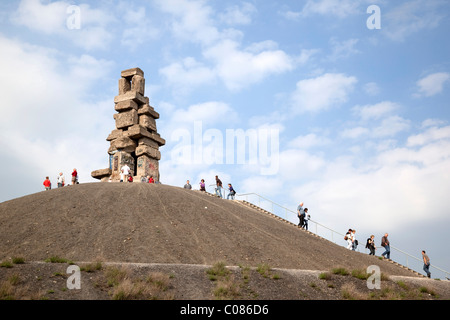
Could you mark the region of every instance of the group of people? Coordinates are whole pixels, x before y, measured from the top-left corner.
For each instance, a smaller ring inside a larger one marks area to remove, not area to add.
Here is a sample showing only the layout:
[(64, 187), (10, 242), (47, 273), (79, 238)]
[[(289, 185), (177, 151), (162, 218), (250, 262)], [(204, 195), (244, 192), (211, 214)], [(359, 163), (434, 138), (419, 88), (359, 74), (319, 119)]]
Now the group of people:
[[(56, 179), (57, 181), (57, 187), (60, 188), (65, 186), (65, 177), (63, 173), (61, 172), (60, 172)], [(76, 168), (74, 168), (72, 174), (71, 173), (72, 178), (71, 179), (72, 185), (79, 184), (78, 177), (78, 173)], [(43, 183), (44, 186), (46, 191), (50, 190), (52, 189), (52, 185), (48, 175), (46, 177)]]
[[(347, 241), (347, 249), (355, 251), (358, 245), (358, 241), (356, 238), (356, 230), (354, 229), (349, 229), (345, 235), (343, 239)], [(381, 240), (381, 245), (385, 250), (381, 255), (385, 258), (390, 259), (390, 243), (388, 239), (388, 233), (385, 233)], [(377, 248), (375, 244), (374, 235), (371, 235), (366, 241), (365, 249), (366, 248), (370, 250), (369, 255), (375, 255), (375, 251)]]
[[(223, 187), (222, 182), (216, 174), (215, 178), (216, 182), (215, 190), (215, 194), (221, 198), (223, 198), (222, 193), (222, 191)], [(233, 187), (231, 183), (228, 183), (228, 190), (229, 192), (227, 196), (227, 200), (231, 198), (233, 201), (235, 198), (236, 192)], [(206, 187), (205, 180), (201, 179), (199, 186), (200, 186), (199, 190), (202, 191), (206, 192)], [(184, 186), (185, 189), (192, 189), (192, 187), (189, 180), (188, 179), (186, 183)]]
[[(347, 249), (355, 251), (358, 245), (358, 241), (356, 238), (356, 230), (354, 229), (349, 229), (345, 235), (343, 239), (347, 241)], [(381, 254), (384, 258), (390, 259), (390, 243), (388, 239), (388, 233), (385, 233), (381, 240), (381, 246), (384, 247), (385, 251)], [(365, 249), (366, 248), (370, 250), (369, 255), (375, 255), (375, 251), (377, 248), (375, 244), (374, 235), (371, 235), (366, 241)]]
[(304, 203), (302, 201), (297, 208), (297, 213), (299, 220), (298, 226), (304, 229), (308, 230), (308, 222), (310, 218), (310, 216), (308, 213), (308, 208), (303, 208)]
[[(310, 219), (310, 215), (308, 213), (308, 208), (303, 208), (304, 203), (302, 201), (297, 208), (297, 213), (299, 220), (298, 226), (307, 230), (308, 230), (308, 220)], [(343, 239), (347, 241), (347, 249), (355, 251), (358, 245), (358, 241), (356, 238), (356, 229), (349, 229), (345, 235)], [(390, 243), (388, 237), (388, 233), (385, 233), (381, 240), (381, 245), (385, 251), (381, 255), (383, 258), (390, 259)], [(423, 269), (427, 275), (428, 278), (431, 278), (431, 274), (429, 270), (430, 266), (430, 259), (424, 250), (422, 250), (422, 257), (424, 265)], [(369, 255), (375, 255), (375, 251), (377, 248), (375, 244), (374, 235), (372, 235), (367, 239), (365, 248), (369, 249)]]
[[(125, 181), (129, 182), (133, 182), (133, 177), (132, 172), (130, 168), (127, 164), (125, 164), (121, 167), (120, 174), (120, 182), (125, 182)], [(153, 176), (148, 176), (150, 175), (146, 176), (142, 176), (140, 180), (141, 182), (146, 183), (156, 183), (156, 181)], [(110, 177), (108, 182), (112, 182), (112, 177)]]
[[(347, 248), (355, 251), (358, 244), (358, 240), (356, 238), (356, 230), (349, 229), (344, 238), (348, 242)], [(383, 258), (390, 259), (390, 243), (388, 237), (388, 233), (385, 233), (381, 240), (381, 245), (385, 251), (381, 255)], [(427, 275), (428, 278), (430, 278), (431, 274), (429, 270), (430, 266), (430, 260), (424, 249), (422, 251), (422, 257), (424, 264), (423, 269)], [(370, 252), (369, 255), (375, 255), (375, 251), (377, 248), (375, 244), (374, 235), (372, 235), (367, 239), (365, 248), (369, 249)]]

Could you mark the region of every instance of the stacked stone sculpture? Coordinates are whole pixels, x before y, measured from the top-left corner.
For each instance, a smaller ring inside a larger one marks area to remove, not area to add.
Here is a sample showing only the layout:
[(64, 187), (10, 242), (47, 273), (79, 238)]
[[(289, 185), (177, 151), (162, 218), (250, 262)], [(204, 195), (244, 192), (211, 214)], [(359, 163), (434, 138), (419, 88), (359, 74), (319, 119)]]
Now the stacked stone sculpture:
[(91, 173), (91, 176), (102, 181), (119, 181), (122, 167), (127, 164), (135, 181), (140, 181), (142, 177), (153, 176), (154, 181), (160, 181), (159, 166), (158, 162), (161, 157), (159, 147), (165, 145), (165, 140), (157, 133), (156, 120), (160, 116), (149, 103), (149, 98), (145, 96), (145, 83), (144, 72), (139, 68), (133, 68), (122, 71), (119, 81), (119, 95), (114, 98), (115, 108), (117, 112), (114, 116), (116, 128), (110, 133), (106, 140), (110, 142), (110, 146), (108, 151), (109, 157), (109, 168), (96, 170)]

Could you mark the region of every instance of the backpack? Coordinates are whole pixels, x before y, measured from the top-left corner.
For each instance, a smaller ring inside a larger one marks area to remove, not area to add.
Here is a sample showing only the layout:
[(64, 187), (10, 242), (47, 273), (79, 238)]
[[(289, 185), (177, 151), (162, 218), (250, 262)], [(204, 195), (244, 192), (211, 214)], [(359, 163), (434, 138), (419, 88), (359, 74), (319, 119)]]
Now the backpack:
[(370, 240), (370, 238), (368, 238), (366, 242), (366, 244), (365, 248), (369, 248), (371, 246), (369, 242)]

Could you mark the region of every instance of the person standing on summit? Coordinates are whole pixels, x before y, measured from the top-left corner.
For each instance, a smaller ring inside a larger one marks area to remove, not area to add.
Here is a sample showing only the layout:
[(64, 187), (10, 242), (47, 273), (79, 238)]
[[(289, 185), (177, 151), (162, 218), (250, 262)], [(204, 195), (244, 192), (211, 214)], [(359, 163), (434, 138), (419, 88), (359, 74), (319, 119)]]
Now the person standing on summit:
[(57, 184), (58, 188), (64, 187), (65, 183), (65, 178), (62, 172), (60, 172), (57, 178)]
[(46, 191), (51, 190), (51, 181), (50, 181), (48, 176), (47, 176), (43, 183), (44, 186)]
[(122, 165), (121, 172), (121, 177), (120, 182), (126, 181), (128, 180), (128, 176), (130, 172), (131, 169), (130, 168), (126, 163), (123, 167)]
[(74, 185), (78, 183), (78, 174), (76, 168), (74, 168), (72, 174), (72, 185)]

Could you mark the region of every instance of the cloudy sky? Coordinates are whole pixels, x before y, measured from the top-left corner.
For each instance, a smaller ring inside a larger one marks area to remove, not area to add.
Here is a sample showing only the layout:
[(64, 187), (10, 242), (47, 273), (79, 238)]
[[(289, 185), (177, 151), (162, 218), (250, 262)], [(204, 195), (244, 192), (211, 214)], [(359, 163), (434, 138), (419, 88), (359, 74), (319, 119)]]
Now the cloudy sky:
[[(133, 1), (69, 1), (24, 0), (0, 2), (0, 109), (2, 185), (0, 202), (44, 190), (42, 183), (47, 174), (55, 185), (60, 170), (68, 177), (74, 167), (78, 169), (81, 182), (93, 182), (89, 172), (108, 167), (108, 143), (105, 139), (114, 128), (114, 98), (118, 93), (118, 80), (122, 70), (139, 66), (145, 73), (146, 92), (151, 104), (161, 115), (156, 126), (167, 144), (161, 148), (161, 183), (182, 186), (188, 178), (196, 189), (201, 178), (211, 185), (216, 174), (226, 183), (231, 182), (239, 193), (258, 193), (294, 210), (302, 200), (309, 209), (312, 219), (340, 232), (354, 227), (362, 243), (372, 233), (378, 242), (385, 232), (389, 232), (392, 245), (418, 257), (422, 249), (428, 250), (432, 263), (450, 271), (449, 247), (444, 244), (449, 225), (450, 157), (450, 47), (448, 38), (450, 6), (447, 0), (420, 0), (398, 1), (376, 0), (235, 1), (177, 0)], [(236, 138), (239, 134), (249, 137), (243, 142)]]

